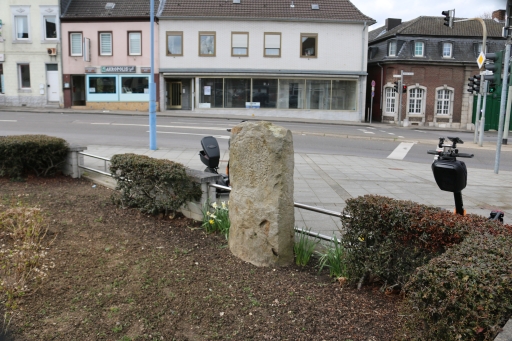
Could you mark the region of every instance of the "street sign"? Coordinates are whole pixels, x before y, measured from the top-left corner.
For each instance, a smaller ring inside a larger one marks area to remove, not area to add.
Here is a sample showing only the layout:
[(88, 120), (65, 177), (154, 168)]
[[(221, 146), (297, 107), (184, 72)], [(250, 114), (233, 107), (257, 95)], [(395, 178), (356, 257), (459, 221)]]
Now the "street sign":
[(486, 60), (485, 55), (482, 50), (482, 52), (480, 52), (480, 54), (477, 59), (478, 67), (481, 69), (485, 61)]
[(394, 78), (400, 78), (403, 76), (401, 75), (393, 75)]
[(412, 72), (403, 72), (402, 74), (405, 76), (411, 76), (415, 74)]

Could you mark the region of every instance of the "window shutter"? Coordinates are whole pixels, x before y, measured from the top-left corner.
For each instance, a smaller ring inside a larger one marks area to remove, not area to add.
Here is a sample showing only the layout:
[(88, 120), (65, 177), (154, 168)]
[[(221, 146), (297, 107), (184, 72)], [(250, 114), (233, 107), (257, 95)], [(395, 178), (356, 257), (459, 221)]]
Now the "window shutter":
[(275, 48), (279, 49), (280, 47), (280, 35), (265, 35), (265, 48), (270, 49)]
[(130, 55), (140, 55), (141, 53), (141, 34), (137, 32), (138, 33), (130, 33), (129, 36)]
[(100, 47), (101, 49), (100, 54), (103, 55), (111, 55), (112, 53), (111, 34), (109, 33), (101, 33), (100, 36)]
[(72, 33), (71, 36), (71, 55), (74, 56), (78, 56), (82, 55), (82, 34), (78, 33)]
[(248, 44), (247, 42), (248, 38), (247, 34), (233, 34), (232, 37), (232, 47), (237, 48), (247, 48)]

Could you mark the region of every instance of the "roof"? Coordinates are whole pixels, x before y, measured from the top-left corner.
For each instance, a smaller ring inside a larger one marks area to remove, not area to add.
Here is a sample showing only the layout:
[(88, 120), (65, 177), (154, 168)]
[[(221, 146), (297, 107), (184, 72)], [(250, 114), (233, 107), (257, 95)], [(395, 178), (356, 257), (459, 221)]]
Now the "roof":
[[(65, 13), (62, 13), (61, 18), (65, 19), (80, 18), (112, 18), (135, 17), (150, 17), (150, 0), (111, 0), (107, 1), (103, 0), (69, 0), (69, 4)], [(160, 1), (158, 0), (154, 0), (155, 14), (156, 15)], [(113, 9), (106, 9), (106, 3), (114, 3), (115, 5)]]
[[(386, 27), (383, 26), (369, 32), (369, 43), (399, 35), (428, 36), (455, 37), (481, 37), (483, 32), (481, 23), (474, 20), (454, 23), (452, 29), (444, 25), (444, 17), (438, 17), (420, 16), (420, 17), (403, 23), (386, 32)], [(490, 38), (501, 38), (504, 24), (491, 19), (484, 19), (487, 30), (487, 36)], [(455, 20), (462, 20), (462, 18), (455, 18)]]
[[(375, 20), (365, 15), (348, 0), (240, 0), (240, 3), (236, 3), (232, 0), (166, 0), (162, 11), (158, 18), (203, 18), (222, 19), (226, 18), (233, 19), (240, 19), (263, 20), (267, 19), (282, 20), (299, 20), (358, 22), (367, 22), (368, 25), (374, 24)], [(319, 10), (312, 10), (312, 4), (319, 4)]]

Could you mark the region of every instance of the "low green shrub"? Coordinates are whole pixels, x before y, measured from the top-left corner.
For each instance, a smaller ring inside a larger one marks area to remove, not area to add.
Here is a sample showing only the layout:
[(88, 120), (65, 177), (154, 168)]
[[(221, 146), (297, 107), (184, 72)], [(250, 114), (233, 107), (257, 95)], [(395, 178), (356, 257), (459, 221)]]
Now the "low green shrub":
[(68, 145), (66, 141), (60, 138), (43, 135), (17, 135), (15, 136), (8, 136), (0, 137), (0, 176), (6, 176), (12, 179), (21, 179), (31, 172), (38, 176), (52, 176), (56, 174), (64, 163), (68, 152)]
[(494, 235), (477, 233), (470, 235), (461, 243), (451, 248), (425, 265), (417, 269), (404, 288), (406, 295), (402, 312), (407, 318), (404, 329), (398, 337), (403, 340), (493, 340), (500, 329), (512, 315), (512, 235), (506, 233)]
[(369, 195), (347, 200), (342, 223), (345, 229), (342, 244), (346, 251), (347, 263), (347, 274), (351, 282), (359, 281), (363, 278), (380, 278), (386, 285), (403, 287), (416, 268), (425, 264), (431, 259), (441, 254), (452, 245), (459, 244), (470, 232), (495, 234), (502, 229), (501, 224), (497, 222), (489, 221), (484, 217), (473, 215), (460, 216), (439, 208), (423, 205), (409, 201), (401, 201), (381, 196)]
[(129, 154), (117, 154), (112, 157), (110, 169), (113, 177), (117, 181), (117, 185), (116, 189), (121, 191), (114, 195), (113, 199), (116, 204), (129, 207), (136, 207), (144, 213), (155, 214), (162, 213), (167, 214), (176, 211), (188, 201), (199, 200), (201, 193), (200, 185), (196, 183), (186, 174), (186, 168), (181, 164), (168, 160), (151, 158), (145, 155)]

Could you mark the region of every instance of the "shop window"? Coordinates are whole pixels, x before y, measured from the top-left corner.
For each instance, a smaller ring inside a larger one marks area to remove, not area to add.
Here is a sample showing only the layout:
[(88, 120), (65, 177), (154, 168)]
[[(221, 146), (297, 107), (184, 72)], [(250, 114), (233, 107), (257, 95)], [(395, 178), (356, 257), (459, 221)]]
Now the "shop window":
[(317, 51), (318, 35), (316, 34), (306, 33), (302, 33), (301, 36), (301, 46), (300, 44), (301, 57), (308, 58), (316, 58), (318, 54)]
[(252, 92), (252, 102), (258, 102), (261, 109), (262, 108), (277, 108), (277, 95), (278, 83), (277, 79), (253, 79)]
[(268, 32), (270, 33), (264, 33), (264, 56), (267, 57), (280, 57), (281, 55), (281, 33), (272, 33)]
[(232, 32), (232, 41), (231, 39), (232, 46), (232, 50), (231, 52), (232, 56), (248, 56), (248, 46), (249, 34), (245, 32)]
[(332, 80), (332, 99), (331, 110), (357, 110), (357, 97), (356, 93), (357, 87), (357, 81), (341, 80)]
[(214, 32), (199, 32), (199, 56), (208, 57), (215, 57), (216, 55), (216, 33)]
[(138, 56), (142, 55), (141, 39), (141, 32), (129, 32), (128, 35), (128, 54), (132, 56)]
[(149, 94), (149, 77), (138, 77), (122, 76), (121, 78), (122, 94)]
[(201, 78), (200, 81), (200, 90), (199, 107), (206, 108), (223, 108), (223, 78)]
[(5, 92), (4, 79), (3, 68), (3, 64), (0, 64), (0, 94), (6, 93)]
[(71, 32), (69, 35), (70, 53), (71, 56), (82, 56), (82, 33), (75, 32)]
[(226, 79), (225, 78), (224, 105), (225, 108), (246, 108), (246, 102), (250, 102), (251, 95), (250, 88), (251, 79), (245, 79), (230, 78)]
[(88, 87), (88, 93), (93, 94), (113, 94), (117, 93), (116, 82), (117, 76), (106, 76), (104, 77), (90, 77)]
[(18, 64), (18, 68), (19, 86), (20, 89), (29, 89), (31, 88), (30, 75), (30, 68), (29, 64)]
[(110, 32), (100, 32), (99, 35), (99, 52), (100, 56), (112, 56), (113, 54), (112, 39), (112, 33)]
[(278, 109), (304, 109), (305, 80), (304, 79), (279, 79), (279, 90)]
[(183, 56), (183, 32), (166, 32), (167, 42), (167, 51), (166, 55), (169, 56)]
[(329, 101), (331, 92), (331, 80), (306, 80), (306, 109), (319, 109), (328, 110), (330, 109), (330, 105)]

